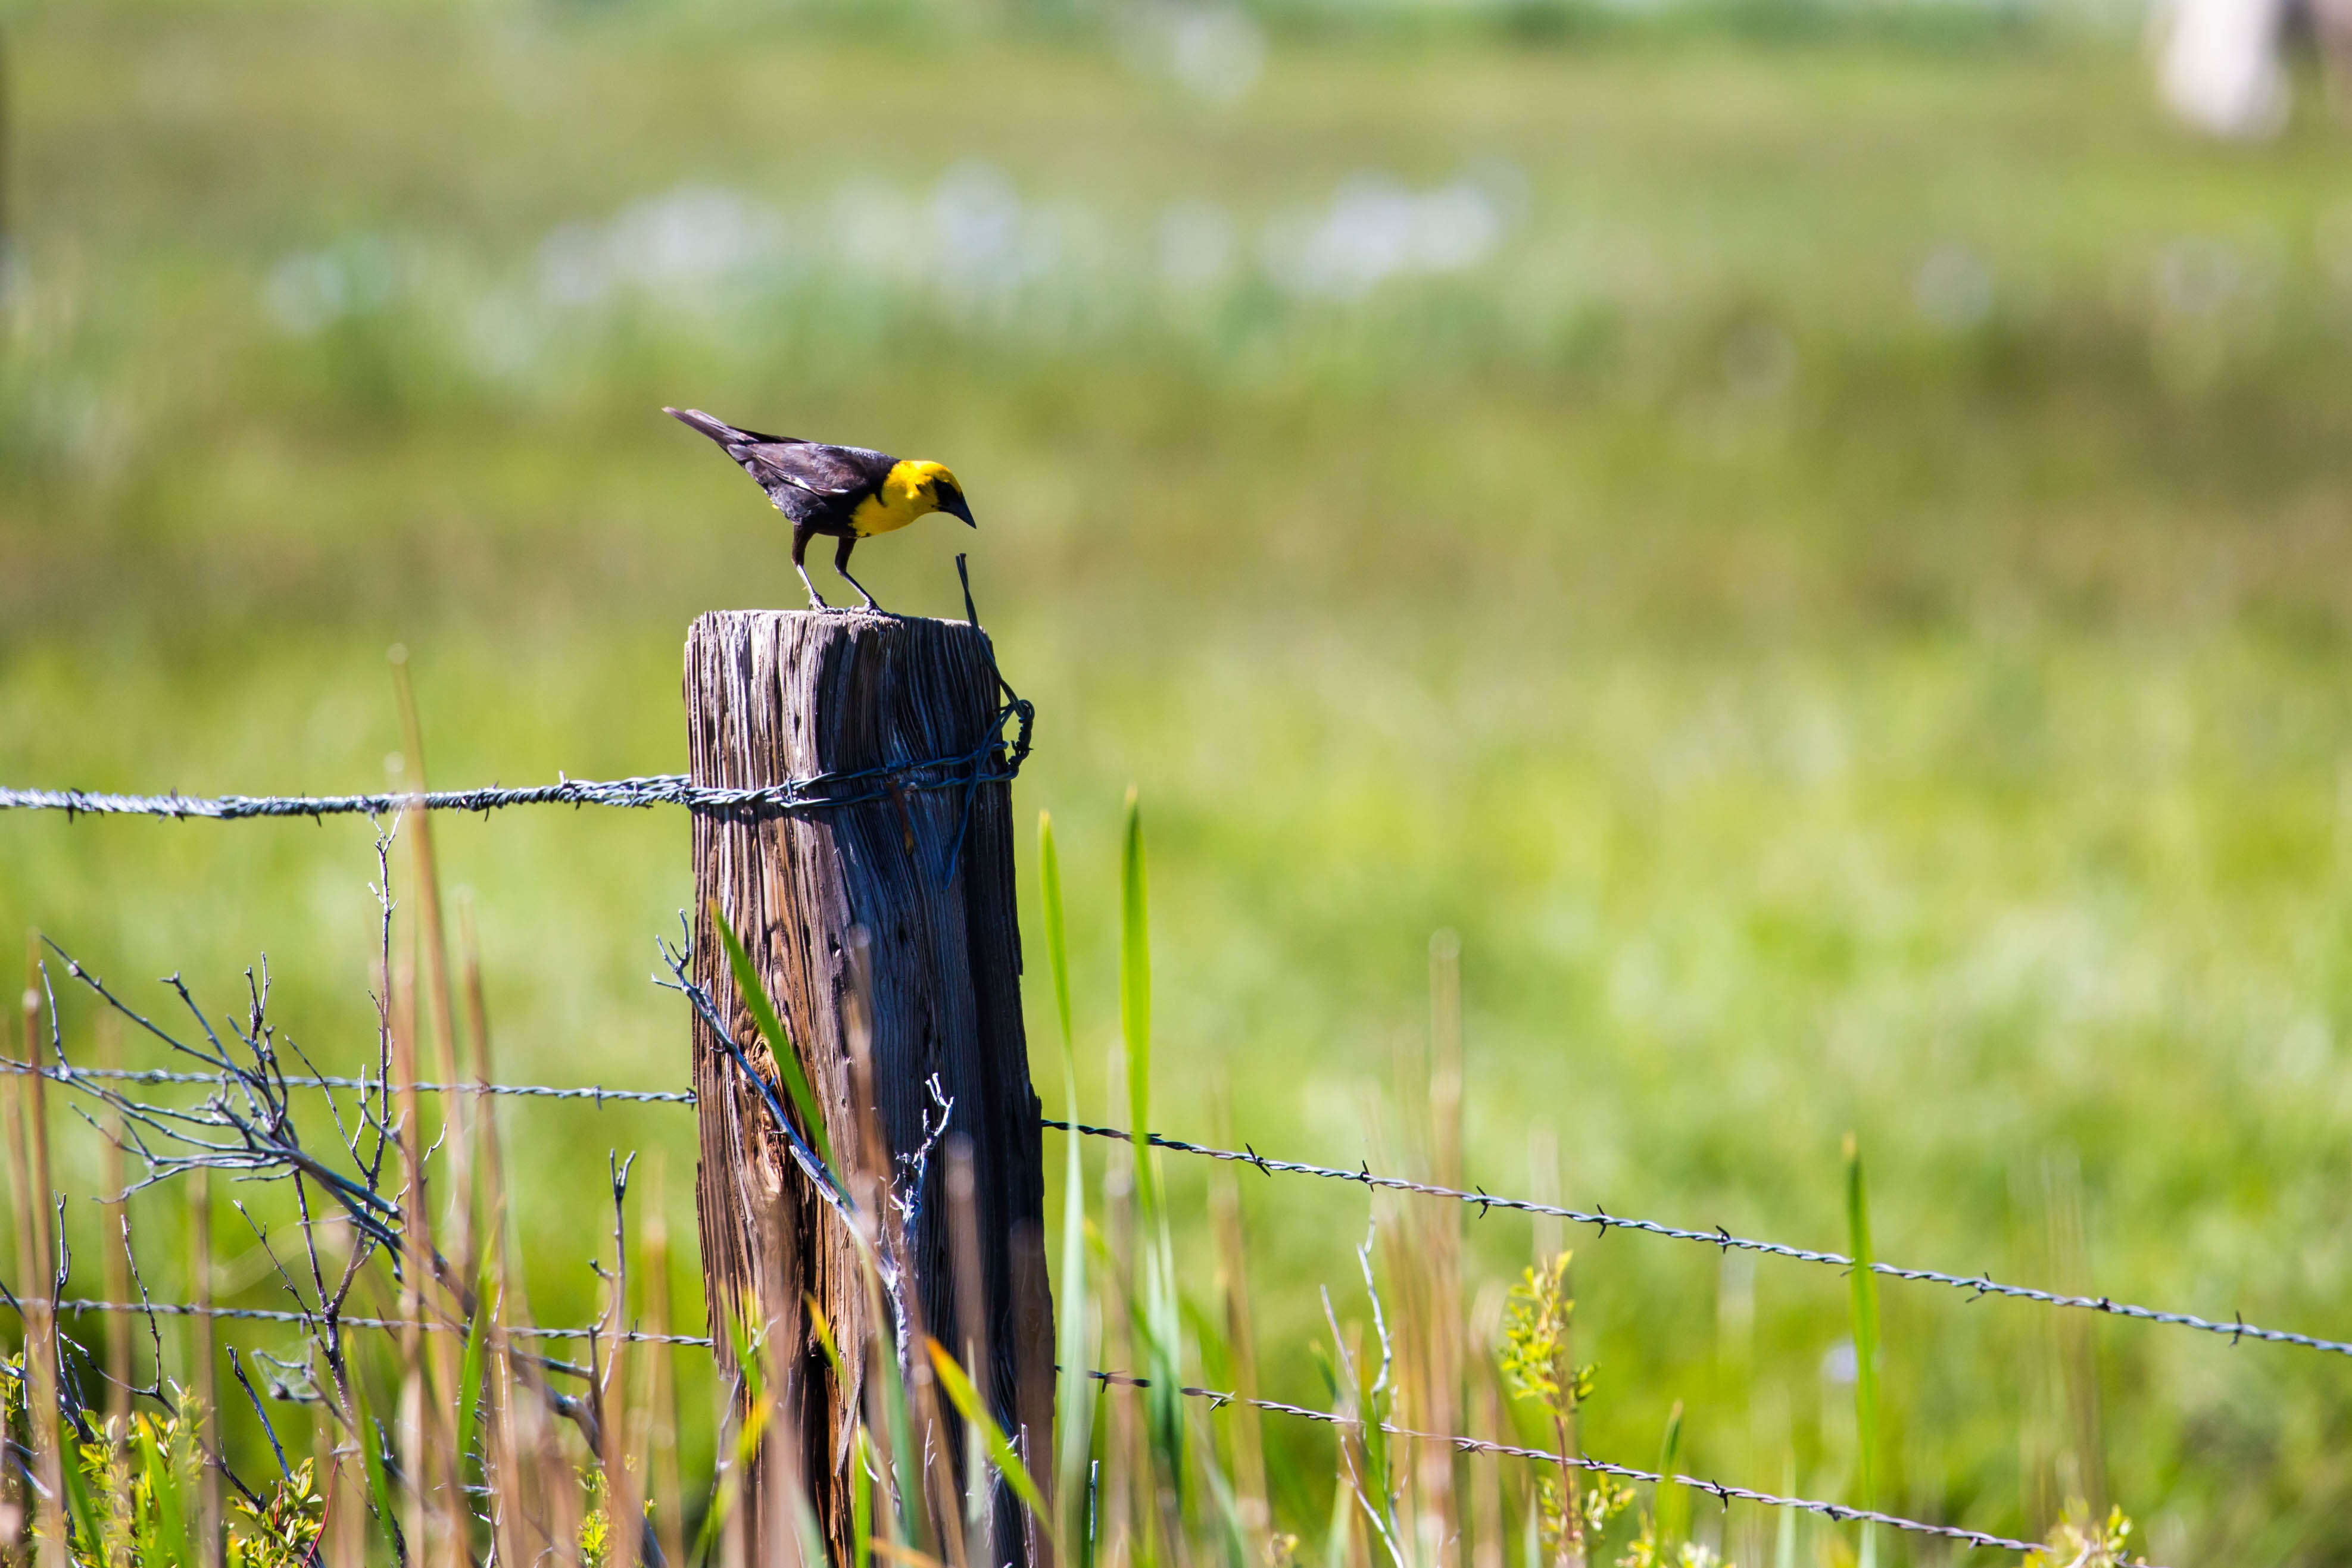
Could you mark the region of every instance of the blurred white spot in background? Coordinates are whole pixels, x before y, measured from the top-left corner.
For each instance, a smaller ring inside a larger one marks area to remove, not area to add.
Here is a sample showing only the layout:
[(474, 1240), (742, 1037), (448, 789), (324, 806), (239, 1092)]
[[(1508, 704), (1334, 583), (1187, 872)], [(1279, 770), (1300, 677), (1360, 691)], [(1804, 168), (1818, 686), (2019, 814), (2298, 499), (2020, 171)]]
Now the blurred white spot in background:
[(1238, 260), (1238, 245), (1234, 223), (1223, 208), (1211, 202), (1175, 202), (1163, 210), (1158, 225), (1158, 256), (1160, 274), (1169, 283), (1186, 287), (1209, 287), (1224, 282), (1233, 275)]
[(1431, 191), (1415, 193), (1384, 173), (1360, 173), (1345, 180), (1327, 207), (1282, 214), (1268, 223), (1261, 249), (1266, 270), (1283, 287), (1304, 297), (1340, 299), (1358, 299), (1391, 277), (1455, 273), (1475, 267), (1493, 255), (1508, 225), (1503, 203), (1484, 183), (1465, 177)]
[(607, 225), (572, 223), (551, 232), (540, 248), (540, 285), (542, 297), (555, 304), (582, 305), (597, 302), (623, 284), (661, 293), (676, 303), (695, 304), (701, 297), (697, 288), (779, 259), (783, 251), (784, 227), (775, 211), (723, 190), (689, 184), (627, 206)]
[(1133, 69), (1146, 75), (1168, 78), (1198, 97), (1215, 103), (1234, 103), (1247, 94), (1262, 75), (1266, 51), (1265, 34), (1258, 23), (1244, 12), (1231, 5), (1153, 4), (1136, 8), (1124, 17), (1119, 50)]
[(1914, 302), (1921, 316), (1933, 326), (1948, 331), (1962, 331), (1980, 324), (1990, 313), (1994, 297), (1993, 281), (1990, 269), (1975, 253), (1961, 245), (1945, 245), (1931, 252), (1919, 267), (1914, 284)]
[(311, 336), (343, 317), (373, 309), (388, 299), (395, 281), (394, 258), (390, 246), (378, 236), (362, 235), (322, 249), (290, 253), (273, 266), (261, 287), (261, 302), (271, 321), (285, 332), (298, 336)]
[(1824, 1381), (1834, 1385), (1850, 1385), (1858, 1379), (1859, 1362), (1856, 1348), (1851, 1339), (1839, 1341), (1825, 1353), (1821, 1363), (1821, 1375)]
[(1052, 267), (1054, 247), (1049, 226), (1033, 220), (1008, 175), (997, 166), (982, 161), (967, 161), (945, 172), (929, 204), (941, 283), (960, 292), (1001, 292)]
[(2288, 84), (2279, 57), (2285, 6), (2278, 0), (2172, 0), (2163, 23), (2164, 38), (2159, 65), (2159, 87), (2167, 106), (2185, 122), (2211, 135), (2258, 140), (2276, 133), (2285, 123), (2289, 103)]
[(852, 277), (908, 281), (921, 276), (927, 253), (925, 218), (919, 203), (891, 184), (877, 179), (860, 178), (844, 182), (832, 199), (825, 230), (837, 253), (836, 259)]
[(526, 298), (510, 289), (497, 289), (478, 299), (467, 312), (461, 347), (468, 361), (479, 374), (496, 379), (521, 378), (534, 369), (544, 343), (544, 329), (540, 315)]

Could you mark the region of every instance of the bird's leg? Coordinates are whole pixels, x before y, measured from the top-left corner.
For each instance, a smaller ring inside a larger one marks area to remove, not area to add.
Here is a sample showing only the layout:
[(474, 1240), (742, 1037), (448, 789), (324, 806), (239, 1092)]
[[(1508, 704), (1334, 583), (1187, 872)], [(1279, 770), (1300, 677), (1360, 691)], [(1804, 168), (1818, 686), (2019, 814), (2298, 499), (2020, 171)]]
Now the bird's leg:
[(873, 597), (849, 572), (847, 564), (856, 539), (852, 537), (842, 538), (836, 550), (835, 568), (838, 574), (860, 593), (864, 601), (864, 608), (871, 612), (884, 613)]
[(805, 549), (811, 535), (803, 529), (795, 528), (793, 538), (792, 557), (793, 565), (810, 597), (812, 608), (820, 611), (829, 611), (831, 607), (815, 590), (805, 569), (804, 560)]

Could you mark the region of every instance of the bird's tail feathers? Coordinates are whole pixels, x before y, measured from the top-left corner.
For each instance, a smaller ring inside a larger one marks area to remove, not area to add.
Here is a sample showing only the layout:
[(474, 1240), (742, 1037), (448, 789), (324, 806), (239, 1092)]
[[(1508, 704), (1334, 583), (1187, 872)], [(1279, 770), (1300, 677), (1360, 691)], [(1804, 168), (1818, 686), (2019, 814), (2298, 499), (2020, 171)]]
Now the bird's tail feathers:
[(741, 443), (755, 438), (698, 410), (665, 407), (664, 412), (722, 445)]

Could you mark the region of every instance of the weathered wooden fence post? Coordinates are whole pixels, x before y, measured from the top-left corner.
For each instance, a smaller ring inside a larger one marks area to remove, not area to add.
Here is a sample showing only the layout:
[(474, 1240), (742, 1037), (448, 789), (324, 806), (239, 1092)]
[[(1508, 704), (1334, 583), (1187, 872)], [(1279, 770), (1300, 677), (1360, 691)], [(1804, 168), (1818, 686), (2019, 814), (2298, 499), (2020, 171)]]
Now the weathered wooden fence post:
[[(986, 747), (998, 727), (999, 689), (990, 641), (976, 625), (857, 612), (719, 612), (696, 621), (686, 645), (685, 691), (693, 786), (760, 789), (814, 780), (811, 804), (696, 807), (694, 978), (716, 1001), (748, 1060), (772, 1072), (710, 920), (714, 902), (748, 947), (821, 1104), (835, 1156), (854, 1177), (907, 1186), (907, 1165), (939, 1116), (932, 1090), (952, 1106), (946, 1134), (968, 1140), (975, 1185), (982, 1288), (959, 1293), (944, 1145), (929, 1162), (908, 1243), (922, 1328), (946, 1346), (985, 1345), (995, 1415), (1045, 1476), (1053, 1405), (1052, 1326), (1044, 1249), (1041, 1135), (1022, 1021), (1009, 789)], [(730, 1363), (728, 1312), (771, 1328), (770, 1361), (786, 1378), (778, 1456), (793, 1455), (834, 1563), (851, 1560), (847, 1443), (866, 1394), (856, 1385), (876, 1337), (866, 1283), (846, 1229), (790, 1156), (761, 1098), (698, 1017), (692, 1049), (701, 1135), (697, 1194), (705, 1282), (722, 1367)], [(849, 1031), (858, 1010), (870, 1012), (872, 1113), (891, 1169), (873, 1170), (860, 1144)], [(992, 1542), (970, 1542), (971, 1568), (1033, 1563), (1037, 1552), (1009, 1489), (999, 1489)], [(764, 1563), (762, 1542), (779, 1542), (773, 1463), (745, 1466), (746, 1540)], [(821, 1308), (846, 1360), (847, 1386), (830, 1371), (803, 1299)], [(935, 1446), (933, 1462), (960, 1465), (965, 1446), (957, 1437)], [(971, 1301), (984, 1302), (985, 1332), (973, 1335), (962, 1315)]]

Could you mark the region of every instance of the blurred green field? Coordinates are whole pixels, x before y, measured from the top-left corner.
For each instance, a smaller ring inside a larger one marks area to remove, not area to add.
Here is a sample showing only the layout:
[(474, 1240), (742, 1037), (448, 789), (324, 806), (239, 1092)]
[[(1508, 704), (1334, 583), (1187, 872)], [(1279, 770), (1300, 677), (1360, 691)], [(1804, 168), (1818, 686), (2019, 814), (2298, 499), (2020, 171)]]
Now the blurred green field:
[[(373, 788), (398, 738), (383, 650), (410, 648), (436, 783), (531, 782), (681, 768), (678, 648), (697, 612), (799, 599), (772, 513), (661, 404), (952, 462), (982, 528), (922, 528), (861, 552), (860, 574), (893, 609), (960, 613), (951, 552), (971, 549), (979, 608), (1040, 725), (1015, 804), (1060, 821), (1088, 1053), (1113, 1040), (1115, 832), (1124, 787), (1139, 785), (1151, 837), (1163, 1129), (1348, 1166), (1389, 1152), (1369, 1107), (1426, 1020), (1425, 944), (1450, 926), (1465, 949), (1470, 1180), (1528, 1191), (1531, 1133), (1554, 1133), (1568, 1200), (1811, 1246), (1842, 1247), (1840, 1134), (1861, 1136), (1884, 1257), (2340, 1336), (2352, 1332), (2352, 141), (2318, 118), (2259, 151), (2195, 144), (2157, 116), (2131, 39), (2047, 22), (1760, 38), (1736, 27), (1274, 25), (1186, 41), (1146, 23), (1029, 26), (985, 11), (813, 19), (726, 7), (212, 5), (12, 6), (11, 263), (0, 373), (0, 783), (246, 793)], [(126, 986), (176, 968), (222, 1007), (266, 951), (283, 1022), (333, 1070), (371, 1050), (369, 843), (363, 825), (184, 824), (0, 817), (0, 909)], [(1577, 1241), (1580, 1318), (1602, 1374), (1591, 1449), (1644, 1462), (1676, 1397), (1695, 1471), (1837, 1497), (1853, 1459), (1841, 1281), (1768, 1259), (1748, 1276), (1701, 1249), (1624, 1236)], [(437, 827), (449, 878), (472, 889), (506, 1076), (667, 1088), (684, 1077), (684, 1015), (646, 977), (691, 883), (682, 816), (520, 811)], [(2352, 1371), (2341, 1360), (2109, 1322), (2096, 1331), (2108, 1485), (2167, 1563), (2352, 1563)], [(1891, 1507), (2007, 1531), (2035, 1528), (2070, 1431), (2048, 1326), (2032, 1310), (1886, 1288)], [(690, 1236), (691, 1123), (677, 1112), (515, 1111), (533, 1297), (551, 1322), (593, 1299), (575, 1199), (613, 1145), (666, 1150), (674, 1224)], [(1350, 1281), (1360, 1194), (1244, 1186), (1275, 1392), (1315, 1400), (1316, 1285)], [(1482, 1279), (1517, 1273), (1529, 1228), (1495, 1217), (1472, 1227)], [(2048, 1244), (2069, 1203), (2078, 1168), (2084, 1249)], [(1034, 1056), (1049, 1105), (1059, 1080), (1042, 1006)]]

